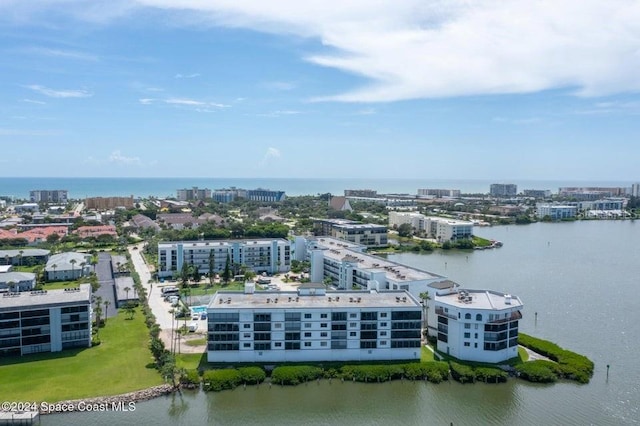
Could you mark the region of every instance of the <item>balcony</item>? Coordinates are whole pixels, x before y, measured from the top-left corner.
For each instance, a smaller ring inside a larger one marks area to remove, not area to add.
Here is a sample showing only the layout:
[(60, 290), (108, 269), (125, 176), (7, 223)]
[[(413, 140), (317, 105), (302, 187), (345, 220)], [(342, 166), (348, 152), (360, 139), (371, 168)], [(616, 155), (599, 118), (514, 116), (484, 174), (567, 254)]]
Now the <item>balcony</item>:
[(442, 307), (436, 307), (435, 311), (436, 315), (444, 316), (446, 317), (457, 321), (458, 317), (448, 313), (446, 313)]
[(510, 316), (506, 318), (502, 318), (487, 322), (487, 324), (499, 324), (513, 321), (522, 319), (522, 315), (520, 311), (515, 311)]

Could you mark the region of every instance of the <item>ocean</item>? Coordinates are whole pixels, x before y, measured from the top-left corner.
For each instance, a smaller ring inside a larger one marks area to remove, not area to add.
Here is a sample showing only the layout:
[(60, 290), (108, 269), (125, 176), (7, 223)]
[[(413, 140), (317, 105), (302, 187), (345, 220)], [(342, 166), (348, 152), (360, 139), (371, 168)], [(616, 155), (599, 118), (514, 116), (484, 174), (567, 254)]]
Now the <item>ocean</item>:
[(374, 179), (354, 178), (204, 178), (104, 178), (24, 177), (19, 178), (9, 177), (0, 177), (0, 195), (17, 199), (28, 199), (30, 190), (68, 190), (68, 198), (75, 199), (97, 196), (133, 196), (137, 198), (152, 196), (159, 197), (175, 197), (177, 189), (196, 187), (202, 188), (217, 189), (234, 187), (246, 189), (262, 188), (285, 191), (288, 196), (312, 195), (327, 193), (342, 195), (345, 189), (372, 189), (385, 194), (416, 194), (418, 188), (458, 189), (465, 193), (485, 194), (489, 192), (489, 188), (492, 183), (516, 183), (519, 191), (526, 189), (550, 190), (555, 194), (560, 186), (583, 186), (630, 187), (632, 182), (612, 181), (593, 181), (513, 180), (509, 181), (499, 180), (416, 179), (378, 178)]

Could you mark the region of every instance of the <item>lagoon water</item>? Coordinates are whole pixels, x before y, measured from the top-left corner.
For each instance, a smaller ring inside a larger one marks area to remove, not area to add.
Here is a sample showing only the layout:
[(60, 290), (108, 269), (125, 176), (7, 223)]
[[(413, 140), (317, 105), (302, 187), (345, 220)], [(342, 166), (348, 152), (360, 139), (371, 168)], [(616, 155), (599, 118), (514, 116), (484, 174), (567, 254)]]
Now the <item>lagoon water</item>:
[[(403, 381), (380, 384), (365, 384), (321, 381), (295, 387), (262, 386), (218, 393), (188, 392), (138, 403), (135, 412), (119, 413), (86, 413), (42, 417), (42, 425), (125, 425), (134, 424), (181, 425), (208, 424), (233, 425), (335, 425), (432, 425), (620, 425), (640, 423), (640, 257), (640, 221), (582, 221), (582, 222), (482, 228), (475, 230), (478, 235), (503, 241), (505, 246), (499, 249), (469, 252), (437, 252), (425, 255), (405, 253), (390, 256), (394, 260), (448, 276), (468, 288), (489, 288), (512, 293), (521, 297), (525, 305), (521, 327), (523, 332), (554, 341), (567, 348), (586, 355), (596, 363), (595, 373), (588, 386), (565, 382), (550, 385), (536, 385), (513, 379), (502, 385), (444, 383), (436, 385), (427, 383)], [(611, 367), (607, 381), (607, 363)]]

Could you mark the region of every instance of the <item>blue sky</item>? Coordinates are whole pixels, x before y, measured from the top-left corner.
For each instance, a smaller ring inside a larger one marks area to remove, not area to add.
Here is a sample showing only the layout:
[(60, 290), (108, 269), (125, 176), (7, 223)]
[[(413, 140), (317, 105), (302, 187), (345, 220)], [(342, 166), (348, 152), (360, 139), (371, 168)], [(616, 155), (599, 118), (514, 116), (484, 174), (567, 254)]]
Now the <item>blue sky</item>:
[(143, 0), (5, 0), (0, 3), (0, 176), (367, 177), (446, 179), (545, 179), (638, 181), (640, 90), (640, 3), (623, 0), (509, 1), (353, 1)]

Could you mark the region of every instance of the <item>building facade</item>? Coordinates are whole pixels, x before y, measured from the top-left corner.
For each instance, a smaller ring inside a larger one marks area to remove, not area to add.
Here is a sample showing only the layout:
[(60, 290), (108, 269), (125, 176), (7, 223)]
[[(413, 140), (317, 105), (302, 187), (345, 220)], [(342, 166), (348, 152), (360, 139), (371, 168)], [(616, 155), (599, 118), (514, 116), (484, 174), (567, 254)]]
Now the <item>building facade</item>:
[(232, 267), (236, 265), (244, 265), (257, 273), (265, 272), (270, 274), (289, 271), (291, 263), (291, 243), (285, 239), (256, 239), (254, 240), (222, 240), (183, 242), (159, 242), (158, 247), (158, 276), (163, 278), (170, 277), (182, 271), (183, 265), (197, 266), (201, 274), (208, 274), (210, 262), (213, 262), (214, 272), (223, 272), (227, 263), (227, 257)]
[(543, 199), (552, 197), (551, 196), (551, 191), (549, 190), (541, 190), (529, 189), (525, 189), (522, 194), (526, 197), (530, 197), (538, 199)]
[(66, 204), (68, 201), (68, 190), (31, 190), (30, 193), (30, 201), (32, 202), (39, 203), (44, 202), (49, 203), (53, 203)]
[(7, 293), (0, 296), (0, 356), (12, 356), (43, 352), (56, 352), (70, 348), (91, 346), (91, 285), (83, 284), (79, 288), (15, 293)]
[(85, 199), (85, 208), (89, 210), (103, 210), (114, 209), (120, 207), (129, 208), (133, 208), (134, 204), (133, 196), (128, 197), (89, 197)]
[(490, 195), (494, 197), (513, 197), (517, 195), (517, 185), (513, 184), (490, 184)]
[(177, 200), (182, 201), (199, 200), (210, 199), (212, 194), (212, 190), (207, 188), (201, 189), (197, 187), (191, 187), (193, 188), (177, 189)]
[(486, 290), (458, 290), (435, 296), (431, 304), (437, 324), (437, 349), (458, 359), (477, 362), (498, 363), (518, 356), (517, 348), (518, 340), (519, 321), (522, 317), (523, 304), (517, 296)]
[(536, 206), (536, 213), (537, 217), (541, 219), (548, 216), (552, 220), (559, 220), (572, 218), (576, 217), (578, 210), (577, 205), (569, 205), (547, 204), (538, 203)]
[(349, 197), (369, 197), (374, 198), (378, 196), (378, 194), (376, 190), (368, 189), (345, 189), (344, 192), (344, 196)]
[(284, 201), (286, 195), (284, 191), (278, 191), (266, 189), (259, 188), (252, 190), (246, 190), (245, 198), (251, 201), (270, 202), (277, 202)]
[(460, 198), (461, 194), (461, 190), (447, 189), (432, 189), (427, 188), (423, 189), (417, 189), (417, 197), (432, 198)]
[(329, 236), (347, 241), (353, 243), (369, 247), (387, 246), (388, 242), (388, 230), (386, 226), (373, 224), (364, 224), (359, 222), (343, 219), (318, 219), (314, 221), (314, 231), (317, 236)]
[(34, 273), (24, 272), (4, 272), (0, 274), (0, 293), (16, 292), (29, 291), (34, 289), (36, 282), (36, 277)]
[(48, 259), (44, 269), (47, 282), (48, 281), (59, 281), (76, 280), (83, 276), (87, 275), (91, 272), (90, 255), (84, 253), (72, 252), (66, 252), (53, 255)]
[(451, 241), (456, 241), (462, 239), (467, 239), (473, 237), (473, 223), (468, 221), (464, 221), (441, 217), (427, 216), (413, 212), (392, 212), (389, 212), (389, 225), (392, 227), (397, 227), (403, 224), (410, 224), (415, 231), (422, 231), (426, 233), (429, 238), (433, 238), (440, 242)]
[(421, 322), (422, 309), (419, 301), (405, 291), (378, 292), (361, 291), (327, 292), (322, 284), (302, 284), (296, 292), (253, 292), (252, 286), (248, 285), (244, 292), (217, 292), (207, 309), (208, 333), (208, 349), (207, 356), (209, 362), (295, 362), (320, 361), (416, 360), (420, 358)]

